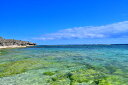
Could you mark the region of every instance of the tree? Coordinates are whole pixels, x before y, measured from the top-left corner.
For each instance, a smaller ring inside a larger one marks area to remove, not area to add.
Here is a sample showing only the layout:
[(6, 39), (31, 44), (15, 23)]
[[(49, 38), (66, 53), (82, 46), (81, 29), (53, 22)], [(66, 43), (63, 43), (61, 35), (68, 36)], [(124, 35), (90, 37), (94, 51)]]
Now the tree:
[(4, 38), (0, 36), (0, 39), (2, 39)]

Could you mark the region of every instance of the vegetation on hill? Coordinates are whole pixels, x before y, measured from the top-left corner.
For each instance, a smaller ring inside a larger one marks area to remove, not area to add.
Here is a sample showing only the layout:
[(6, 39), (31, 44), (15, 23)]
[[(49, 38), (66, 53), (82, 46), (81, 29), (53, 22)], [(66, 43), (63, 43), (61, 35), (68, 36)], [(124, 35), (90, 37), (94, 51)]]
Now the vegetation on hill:
[(33, 45), (37, 45), (34, 43), (32, 43), (28, 41), (24, 41), (11, 39), (5, 39), (1, 37), (0, 38), (0, 46), (9, 46), (13, 45), (22, 46)]

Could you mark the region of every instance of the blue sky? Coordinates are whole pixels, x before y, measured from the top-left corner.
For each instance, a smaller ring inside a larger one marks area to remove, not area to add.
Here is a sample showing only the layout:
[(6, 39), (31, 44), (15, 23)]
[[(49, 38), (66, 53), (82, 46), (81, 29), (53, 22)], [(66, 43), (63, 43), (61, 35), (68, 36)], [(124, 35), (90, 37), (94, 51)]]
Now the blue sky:
[(35, 42), (39, 44), (88, 44), (107, 43), (105, 44), (112, 43), (128, 43), (128, 12), (128, 0), (1, 0), (0, 5), (0, 36), (2, 36), (6, 38), (11, 38), (30, 41)]

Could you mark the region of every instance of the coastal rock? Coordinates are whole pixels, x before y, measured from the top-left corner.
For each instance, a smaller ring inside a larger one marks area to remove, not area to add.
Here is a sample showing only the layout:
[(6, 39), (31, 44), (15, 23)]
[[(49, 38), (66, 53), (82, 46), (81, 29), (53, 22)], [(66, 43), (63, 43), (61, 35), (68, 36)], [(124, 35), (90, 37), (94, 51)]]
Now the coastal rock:
[(0, 46), (33, 46), (37, 44), (35, 43), (33, 43), (28, 41), (24, 41), (11, 39), (5, 39), (1, 37), (0, 38)]

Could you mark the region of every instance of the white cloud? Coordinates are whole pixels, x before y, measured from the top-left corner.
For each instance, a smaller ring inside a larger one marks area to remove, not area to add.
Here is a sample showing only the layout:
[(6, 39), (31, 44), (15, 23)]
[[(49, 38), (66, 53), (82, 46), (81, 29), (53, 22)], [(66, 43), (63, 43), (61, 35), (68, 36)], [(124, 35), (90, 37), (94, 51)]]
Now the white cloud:
[(40, 38), (36, 38), (34, 39), (44, 40), (48, 40), (63, 39), (73, 39), (71, 38), (77, 39), (92, 38), (112, 38), (116, 37), (119, 38), (128, 36), (128, 21), (123, 21), (125, 22), (121, 22), (107, 25), (103, 26), (90, 26), (82, 27), (78, 27), (67, 29), (61, 30), (55, 33), (47, 34), (42, 35)]

